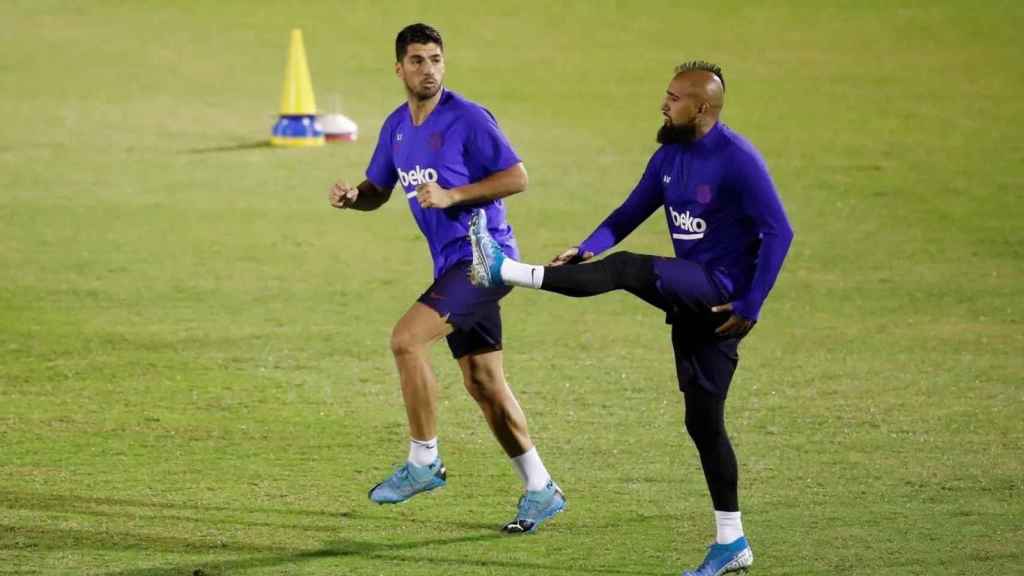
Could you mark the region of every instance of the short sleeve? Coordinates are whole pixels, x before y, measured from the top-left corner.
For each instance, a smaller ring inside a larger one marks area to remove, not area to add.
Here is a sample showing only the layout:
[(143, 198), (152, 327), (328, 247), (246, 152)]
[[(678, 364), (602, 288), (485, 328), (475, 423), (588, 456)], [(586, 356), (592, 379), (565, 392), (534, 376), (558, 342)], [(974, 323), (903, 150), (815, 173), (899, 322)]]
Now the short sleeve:
[(396, 184), (398, 177), (393, 155), (393, 148), (391, 123), (390, 118), (382, 125), (375, 150), (366, 171), (366, 178), (381, 190), (391, 190)]
[(469, 126), (467, 143), (468, 147), (468, 152), (473, 164), (481, 170), (484, 175), (489, 175), (506, 169), (521, 162), (518, 156), (508, 140), (499, 127), (495, 118), (489, 111), (483, 108), (475, 108), (468, 114)]

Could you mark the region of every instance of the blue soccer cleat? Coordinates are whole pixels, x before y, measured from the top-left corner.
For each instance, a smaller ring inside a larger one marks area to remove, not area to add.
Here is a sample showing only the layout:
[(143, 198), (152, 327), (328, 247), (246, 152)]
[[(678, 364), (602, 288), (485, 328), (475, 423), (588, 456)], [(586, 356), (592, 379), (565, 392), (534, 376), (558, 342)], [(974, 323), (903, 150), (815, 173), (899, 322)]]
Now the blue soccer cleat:
[(390, 477), (372, 488), (369, 492), (369, 498), (379, 504), (392, 504), (404, 502), (416, 494), (445, 486), (447, 472), (439, 457), (427, 466), (416, 466), (408, 461)]
[(480, 209), (473, 216), (470, 223), (469, 238), (471, 243), (473, 256), (470, 268), (470, 280), (473, 285), (480, 287), (497, 287), (504, 286), (501, 276), (501, 265), (505, 258), (501, 247), (490, 234), (487, 227), (487, 217), (485, 211)]
[(503, 527), (504, 532), (511, 534), (533, 533), (547, 519), (562, 511), (566, 505), (566, 501), (559, 487), (551, 479), (543, 489), (536, 491), (527, 491), (519, 500), (516, 518)]
[(746, 537), (741, 537), (728, 544), (712, 544), (702, 564), (692, 571), (685, 571), (682, 576), (720, 576), (729, 572), (746, 571), (753, 563), (753, 554)]

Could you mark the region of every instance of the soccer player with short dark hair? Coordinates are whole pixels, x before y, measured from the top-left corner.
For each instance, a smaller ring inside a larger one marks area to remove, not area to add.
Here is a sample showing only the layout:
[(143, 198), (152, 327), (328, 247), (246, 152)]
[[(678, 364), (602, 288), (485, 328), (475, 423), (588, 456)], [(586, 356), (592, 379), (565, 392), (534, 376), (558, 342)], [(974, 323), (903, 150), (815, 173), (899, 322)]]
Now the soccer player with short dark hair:
[[(475, 259), (471, 271), (473, 283), (486, 287), (526, 286), (579, 298), (624, 289), (664, 311), (671, 331), (678, 382), (684, 398), (686, 428), (698, 450), (716, 516), (717, 536), (701, 565), (683, 576), (715, 576), (751, 566), (753, 555), (742, 528), (739, 509), (737, 461), (724, 424), (724, 404), (738, 359), (738, 344), (756, 322), (763, 303), (776, 279), (794, 235), (762, 157), (751, 143), (718, 120), (724, 103), (725, 84), (720, 67), (697, 60), (677, 67), (661, 106), (665, 121), (656, 138), (660, 145), (632, 193), (578, 246), (564, 251), (547, 267), (521, 264), (488, 234), (487, 213), (479, 213), (470, 227)], [(619, 252), (593, 263), (575, 265), (615, 246), (660, 207), (664, 211), (676, 257), (665, 257)]]
[(446, 471), (437, 449), (436, 400), (437, 383), (429, 361), (429, 348), (444, 336), (462, 372), (466, 389), (479, 405), (498, 442), (512, 460), (523, 481), (526, 493), (520, 498), (516, 517), (502, 528), (509, 533), (531, 532), (565, 507), (564, 495), (549, 475), (528, 434), (526, 418), (504, 377), (499, 300), (511, 290), (507, 287), (478, 288), (469, 282), (468, 271), (472, 256), (467, 234), (471, 218), (477, 209), (487, 214), (491, 237), (506, 253), (517, 255), (516, 240), (506, 218), (503, 198), (523, 191), (527, 185), (527, 172), (490, 111), (444, 87), (445, 58), (441, 34), (426, 24), (413, 24), (403, 29), (396, 38), (396, 74), (405, 86), (407, 98), (384, 122), (364, 180), (356, 187), (338, 181), (329, 191), (330, 204), (337, 209), (375, 210), (389, 199), (394, 186), (400, 183), (414, 218), (428, 242), (434, 265), (434, 280), (394, 327), (390, 345), (398, 368), (411, 438), (408, 460), (395, 474), (372, 488), (368, 497), (379, 504), (402, 502), (416, 494), (446, 485)]

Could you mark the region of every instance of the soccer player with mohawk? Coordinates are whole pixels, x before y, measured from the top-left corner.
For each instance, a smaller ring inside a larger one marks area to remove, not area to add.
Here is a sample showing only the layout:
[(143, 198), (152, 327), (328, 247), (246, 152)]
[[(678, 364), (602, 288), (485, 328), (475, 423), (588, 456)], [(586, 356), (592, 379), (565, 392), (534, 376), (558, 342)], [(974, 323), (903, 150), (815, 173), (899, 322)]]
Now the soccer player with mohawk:
[[(724, 426), (725, 401), (738, 360), (738, 344), (757, 322), (762, 305), (774, 284), (794, 235), (761, 155), (748, 141), (718, 120), (724, 104), (725, 82), (719, 66), (695, 60), (679, 66), (667, 88), (662, 108), (665, 120), (656, 137), (659, 144), (634, 191), (582, 243), (563, 252), (546, 267), (524, 264), (502, 250), (487, 231), (487, 214), (478, 212), (469, 230), (474, 254), (470, 277), (479, 286), (524, 286), (581, 298), (623, 289), (664, 311), (671, 330), (677, 376), (685, 407), (685, 426), (698, 451), (714, 510), (718, 535), (700, 565), (683, 576), (713, 576), (749, 568), (754, 557), (743, 530), (739, 512), (737, 459)], [(660, 207), (664, 211), (676, 257), (665, 257), (619, 252), (593, 263), (580, 264), (618, 244)]]

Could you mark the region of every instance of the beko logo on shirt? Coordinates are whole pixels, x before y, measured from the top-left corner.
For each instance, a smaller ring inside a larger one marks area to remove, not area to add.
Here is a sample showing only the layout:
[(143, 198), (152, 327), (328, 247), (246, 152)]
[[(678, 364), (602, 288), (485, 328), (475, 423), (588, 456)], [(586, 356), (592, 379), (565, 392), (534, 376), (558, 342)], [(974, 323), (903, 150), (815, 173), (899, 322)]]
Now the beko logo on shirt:
[(438, 176), (437, 172), (432, 168), (422, 168), (417, 164), (411, 172), (405, 172), (399, 168), (398, 173), (401, 184), (405, 187), (414, 186), (418, 186), (425, 183), (432, 182), (437, 182)]
[(672, 223), (677, 227), (685, 231), (687, 233), (672, 233), (673, 239), (693, 240), (703, 238), (707, 225), (705, 220), (692, 216), (688, 210), (680, 214), (671, 207), (669, 207)]

